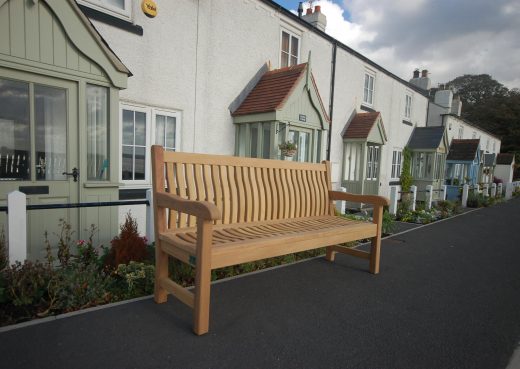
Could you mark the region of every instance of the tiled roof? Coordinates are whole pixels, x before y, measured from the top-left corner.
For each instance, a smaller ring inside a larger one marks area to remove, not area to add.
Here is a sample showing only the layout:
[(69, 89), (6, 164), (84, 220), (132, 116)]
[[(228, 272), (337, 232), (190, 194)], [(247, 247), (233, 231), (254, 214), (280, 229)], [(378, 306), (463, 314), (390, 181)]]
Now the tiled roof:
[(413, 132), (409, 141), (408, 146), (411, 149), (437, 149), (441, 145), (444, 133), (444, 126), (439, 126), (437, 127), (416, 127)]
[(463, 161), (473, 161), (477, 153), (479, 147), (480, 139), (453, 139), (450, 146), (448, 154), (446, 160)]
[(497, 163), (495, 163), (496, 154), (487, 153), (489, 154), (484, 154), (484, 158), (483, 163), (484, 166), (489, 167), (493, 166)]
[(510, 165), (513, 163), (514, 159), (514, 154), (508, 153), (499, 153), (497, 156), (496, 164), (499, 165)]
[(343, 134), (343, 138), (347, 138), (351, 139), (358, 138), (366, 139), (375, 123), (380, 115), (380, 112), (370, 112), (366, 113), (357, 113)]
[(257, 84), (238, 108), (231, 114), (234, 116), (275, 111), (281, 108), (289, 96), (298, 81), (304, 74), (307, 64), (306, 62), (295, 66), (288, 67), (266, 72)]

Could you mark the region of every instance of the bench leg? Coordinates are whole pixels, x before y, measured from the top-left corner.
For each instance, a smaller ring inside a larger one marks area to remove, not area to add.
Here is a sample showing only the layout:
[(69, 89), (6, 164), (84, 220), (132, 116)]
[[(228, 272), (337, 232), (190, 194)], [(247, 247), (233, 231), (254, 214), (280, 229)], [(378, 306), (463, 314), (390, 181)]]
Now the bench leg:
[(209, 329), (210, 296), (211, 276), (211, 255), (212, 233), (212, 222), (199, 220), (197, 223), (197, 252), (196, 269), (195, 288), (194, 311), (194, 325), (193, 329), (195, 334), (200, 335), (207, 333)]
[(162, 251), (160, 244), (161, 243), (156, 241), (155, 255), (156, 259), (155, 281), (154, 292), (154, 299), (156, 303), (163, 303), (167, 301), (167, 297), (168, 293), (165, 289), (161, 287), (159, 281), (168, 277), (168, 255)]
[(336, 252), (332, 250), (332, 247), (330, 246), (328, 247), (326, 247), (326, 257), (325, 257), (327, 261), (333, 262), (335, 260), (335, 256)]
[(370, 264), (370, 272), (374, 274), (378, 274), (379, 272), (380, 261), (381, 245), (382, 220), (383, 218), (383, 206), (375, 206), (373, 214), (373, 220), (377, 225), (377, 233), (376, 237), (373, 237), (371, 241)]

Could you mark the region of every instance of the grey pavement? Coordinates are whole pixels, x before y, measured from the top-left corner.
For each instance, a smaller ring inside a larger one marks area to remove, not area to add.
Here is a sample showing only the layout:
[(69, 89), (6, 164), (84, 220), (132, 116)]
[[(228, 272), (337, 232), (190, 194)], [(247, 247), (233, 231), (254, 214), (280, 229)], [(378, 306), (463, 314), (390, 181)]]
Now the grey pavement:
[(341, 255), (332, 264), (321, 258), (212, 285), (211, 333), (200, 338), (191, 333), (191, 310), (172, 298), (165, 304), (157, 305), (148, 299), (0, 333), (0, 368), (276, 368), (346, 368), (397, 369), (460, 368), (483, 369), (506, 368), (520, 340), (520, 199), (483, 209), (386, 239), (383, 244), (380, 276), (369, 275), (367, 261)]

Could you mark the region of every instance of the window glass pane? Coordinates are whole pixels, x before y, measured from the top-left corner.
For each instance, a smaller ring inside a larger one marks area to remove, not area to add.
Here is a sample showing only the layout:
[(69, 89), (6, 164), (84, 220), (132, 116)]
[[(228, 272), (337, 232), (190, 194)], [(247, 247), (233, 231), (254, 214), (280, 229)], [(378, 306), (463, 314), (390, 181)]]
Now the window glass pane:
[(251, 127), (250, 151), (250, 157), (254, 158), (258, 157), (258, 125), (254, 123)]
[(291, 39), (291, 55), (297, 58), (296, 59), (297, 61), (298, 53), (298, 48), (299, 40), (295, 37), (293, 36)]
[(101, 0), (101, 2), (105, 3), (112, 6), (119, 8), (124, 10), (125, 8), (125, 0)]
[(286, 53), (289, 53), (289, 49), (290, 35), (287, 33), (282, 31), (282, 43), (281, 50)]
[(0, 136), (0, 180), (26, 180), (30, 179), (30, 153), (31, 143), (30, 136), (29, 103), (29, 85), (25, 83), (0, 79), (0, 132), (3, 132)]
[(170, 149), (175, 149), (176, 147), (175, 141), (176, 139), (175, 135), (176, 129), (176, 119), (177, 118), (168, 116), (166, 119), (165, 141), (165, 147), (166, 147)]
[(127, 146), (123, 146), (122, 149), (122, 179), (125, 180), (133, 180), (133, 147)]
[(316, 162), (318, 162), (318, 164), (321, 160), (322, 152), (322, 131), (320, 130), (318, 131), (317, 140), (317, 149)]
[(266, 159), (270, 159), (271, 138), (271, 124), (269, 123), (264, 123), (263, 126), (263, 139), (262, 146), (263, 150), (262, 157)]
[(122, 124), (123, 134), (122, 143), (125, 145), (133, 145), (134, 143), (134, 112), (129, 110), (123, 110), (123, 120)]
[(67, 178), (62, 173), (67, 171), (67, 112), (66, 91), (62, 89), (36, 85), (34, 89), (35, 99), (35, 138), (36, 152), (35, 171), (37, 180), (66, 180)]
[(298, 61), (297, 57), (291, 57), (291, 61), (290, 66), (297, 65)]
[(156, 128), (155, 143), (159, 145), (165, 146), (165, 118), (167, 117), (160, 115), (156, 115)]
[(87, 180), (108, 180), (109, 164), (109, 133), (108, 110), (108, 88), (91, 85), (87, 85)]
[(365, 73), (365, 77), (364, 88), (367, 89), (369, 88), (369, 75), (366, 75)]
[(287, 67), (289, 64), (289, 55), (283, 52), (282, 51), (281, 60), (281, 67)]
[(146, 144), (146, 113), (142, 112), (135, 112), (135, 145), (145, 146)]
[(237, 125), (238, 133), (238, 139), (237, 137), (238, 142), (236, 144), (238, 148), (238, 155), (241, 156), (246, 156), (246, 145), (247, 141), (246, 140), (246, 130), (247, 126), (244, 124), (240, 124), (242, 125)]
[(135, 156), (134, 161), (135, 165), (134, 170), (134, 179), (137, 180), (144, 180), (145, 178), (145, 147), (135, 147)]

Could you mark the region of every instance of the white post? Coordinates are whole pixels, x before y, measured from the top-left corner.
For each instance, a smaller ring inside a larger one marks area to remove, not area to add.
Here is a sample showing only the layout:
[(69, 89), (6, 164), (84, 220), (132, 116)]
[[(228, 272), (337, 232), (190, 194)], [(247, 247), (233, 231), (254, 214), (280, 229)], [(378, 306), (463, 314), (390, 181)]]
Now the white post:
[(447, 197), (447, 185), (443, 185), (442, 188), (442, 200), (445, 201)]
[(475, 185), (474, 187), (476, 192), (475, 193), (477, 196), (480, 192), (480, 188), (479, 184), (475, 184)]
[(461, 201), (461, 205), (463, 208), (467, 207), (467, 203), (469, 191), (469, 186), (468, 184), (464, 184), (463, 187), (462, 197)]
[[(345, 212), (345, 201), (336, 201), (335, 206), (336, 204), (336, 209), (340, 214), (344, 214)], [(340, 187), (340, 191), (343, 192), (347, 192), (347, 188), (345, 187)]]
[(512, 198), (513, 188), (513, 183), (510, 182), (506, 184), (505, 195), (505, 199), (508, 200)]
[(426, 188), (426, 209), (431, 209), (432, 205), (433, 190), (433, 186), (431, 185), (427, 185)]
[(390, 203), (389, 210), (390, 214), (396, 215), (397, 210), (398, 190), (398, 186), (391, 186), (390, 189)]
[(489, 195), (489, 183), (488, 185), (487, 183), (483, 185), (483, 193), (484, 197), (488, 197)]
[(500, 197), (502, 196), (503, 186), (502, 182), (501, 184), (500, 182), (497, 187), (497, 196)]
[(492, 183), (491, 186), (491, 197), (495, 198), (497, 193), (497, 187), (496, 183)]
[(9, 193), (7, 197), (8, 207), (8, 225), (7, 236), (9, 252), (9, 261), (11, 265), (17, 261), (24, 262), (27, 257), (27, 230), (26, 223), (27, 225), (26, 214), (26, 195), (23, 193), (18, 191), (14, 191)]
[(413, 185), (410, 188), (410, 189), (412, 193), (412, 197), (411, 210), (414, 211), (415, 211), (417, 198), (417, 186)]
[(153, 194), (152, 189), (148, 189), (146, 192), (146, 200), (148, 201), (148, 205), (146, 205), (146, 236), (150, 244), (151, 243), (155, 241), (154, 223), (153, 208)]

